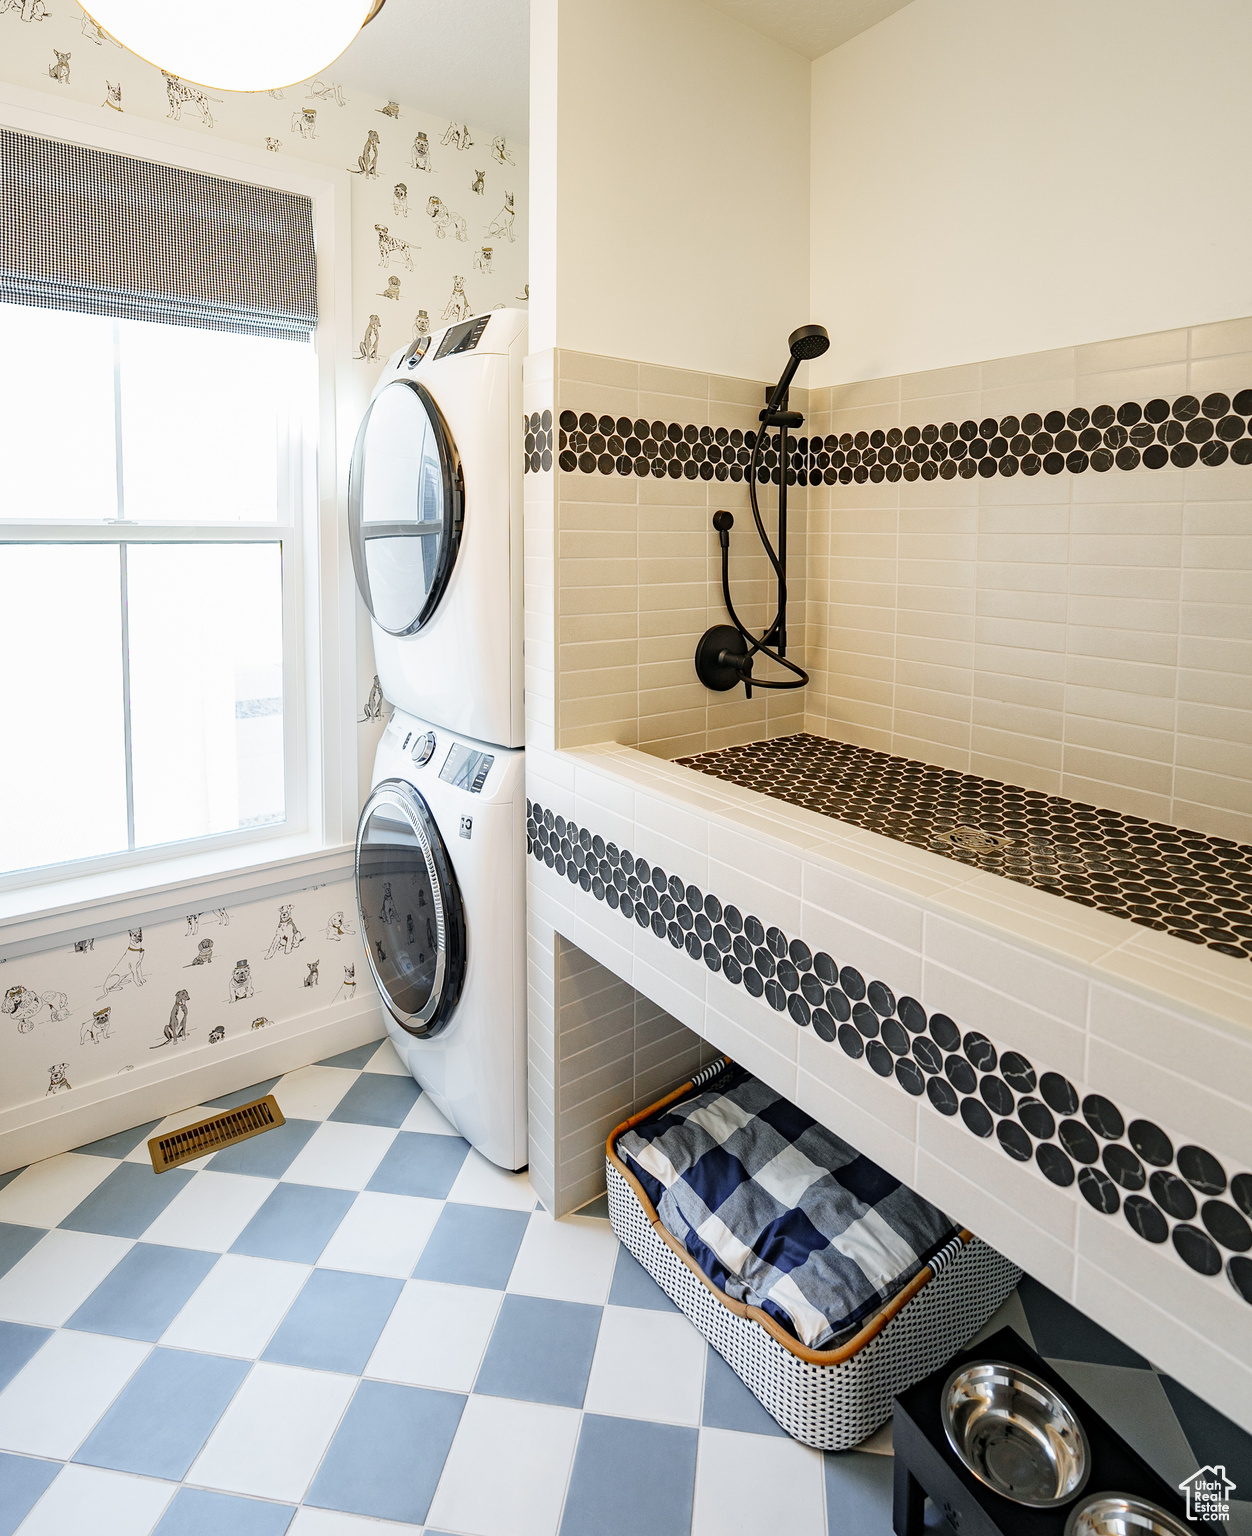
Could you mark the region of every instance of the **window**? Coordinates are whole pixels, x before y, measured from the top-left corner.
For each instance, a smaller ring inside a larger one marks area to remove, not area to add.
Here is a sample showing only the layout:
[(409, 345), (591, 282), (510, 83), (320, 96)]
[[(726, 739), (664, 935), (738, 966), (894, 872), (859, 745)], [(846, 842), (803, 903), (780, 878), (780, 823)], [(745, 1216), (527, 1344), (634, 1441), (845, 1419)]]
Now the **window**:
[(0, 505), (4, 601), (0, 606), (0, 656), (4, 656), (10, 747), (0, 758), (0, 872), (13, 872), (261, 828), (282, 828), (296, 798), (291, 781), (298, 756), (284, 702), (298, 690), (299, 649), (290, 643), (308, 455), (306, 443), (316, 404), (315, 358), (305, 343), (0, 303)]

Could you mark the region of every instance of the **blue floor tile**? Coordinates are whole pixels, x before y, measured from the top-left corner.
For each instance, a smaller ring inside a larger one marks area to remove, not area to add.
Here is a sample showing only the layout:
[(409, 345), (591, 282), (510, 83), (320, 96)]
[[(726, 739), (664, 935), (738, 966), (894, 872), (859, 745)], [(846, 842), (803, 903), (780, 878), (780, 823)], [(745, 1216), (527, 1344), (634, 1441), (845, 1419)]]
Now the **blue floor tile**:
[(321, 1187), (279, 1183), (230, 1248), (232, 1253), (314, 1264), (356, 1197), (354, 1192)]
[(0, 1277), (14, 1266), (46, 1233), (46, 1229), (30, 1227), (0, 1222)]
[(0, 1321), (0, 1391), (4, 1388), (42, 1346), (54, 1330), (15, 1323)]
[(0, 1189), (2, 1189), (15, 1179), (17, 1178), (19, 1174), (25, 1171), (25, 1167), (11, 1170), (0, 1175)]
[(195, 1352), (157, 1348), (143, 1362), (73, 1458), (75, 1462), (146, 1476), (181, 1481), (251, 1367), (249, 1361)]
[(1080, 1361), (1087, 1363), (1150, 1369), (1149, 1362), (1032, 1277), (1024, 1275), (1018, 1285), (1018, 1294), (1034, 1339), (1036, 1351), (1046, 1358)]
[[(828, 1536), (892, 1536), (893, 1457), (875, 1455), (854, 1450), (824, 1455)], [(928, 1515), (934, 1518), (933, 1510), (928, 1506)]]
[(715, 1349), (708, 1345), (701, 1424), (709, 1427), (753, 1433), (786, 1437), (786, 1433)]
[(320, 1122), (300, 1119), (288, 1119), (284, 1124), (215, 1154), (205, 1166), (215, 1171), (245, 1174), (259, 1177), (280, 1178), (315, 1132)]
[(679, 1310), (624, 1245), (619, 1250), (609, 1296), (610, 1304), (629, 1307), (668, 1311)]
[(361, 1274), (318, 1269), (311, 1274), (261, 1357), (268, 1361), (310, 1368), (360, 1375), (404, 1286), (401, 1280)]
[(216, 1262), (218, 1254), (166, 1246), (138, 1243), (127, 1253), (66, 1323), (67, 1328), (156, 1342)]
[(687, 1536), (692, 1520), (698, 1431), (692, 1428), (588, 1414), (583, 1417), (559, 1536)]
[(584, 1217), (591, 1217), (606, 1220), (610, 1220), (607, 1194), (602, 1194), (577, 1210), (574, 1214)]
[(266, 1502), (238, 1496), (183, 1487), (179, 1489), (152, 1536), (283, 1536), (296, 1512), (294, 1506)]
[(150, 1137), (160, 1120), (128, 1129), (74, 1149), (77, 1153), (120, 1159), (124, 1158), (143, 1141)]
[(265, 1080), (216, 1098), (204, 1101), (206, 1107), (224, 1110), (235, 1108), (243, 1104), (252, 1102), (266, 1096), (280, 1079), (276, 1077), (271, 1079)]
[(318, 1062), (316, 1065), (360, 1070), (364, 1068), (377, 1052), (382, 1041), (375, 1040)]
[(371, 1191), (441, 1199), (446, 1198), (469, 1151), (469, 1143), (457, 1136), (399, 1131), (366, 1187)]
[(503, 1290), (506, 1285), (529, 1220), (529, 1213), (496, 1208), (449, 1203), (444, 1207), (412, 1275), (417, 1278)]
[(465, 1400), (461, 1395), (373, 1381), (362, 1381), (324, 1457), (304, 1504), (383, 1519), (423, 1523), (459, 1422)]
[(602, 1307), (519, 1295), (505, 1296), (474, 1387), (476, 1393), (576, 1408), (582, 1408), (602, 1314)]
[(120, 1237), (138, 1238), (195, 1175), (193, 1171), (175, 1168), (158, 1176), (149, 1164), (121, 1163), (59, 1224), (64, 1229)]
[(411, 1077), (388, 1074), (362, 1072), (329, 1116), (328, 1120), (394, 1128), (400, 1126), (420, 1096), (421, 1090)]
[(61, 1469), (61, 1463), (0, 1452), (0, 1536), (12, 1536)]
[(1160, 1381), (1189, 1446), (1196, 1457), (1197, 1466), (1225, 1464), (1227, 1475), (1236, 1482), (1238, 1498), (1252, 1498), (1252, 1436), (1162, 1371)]

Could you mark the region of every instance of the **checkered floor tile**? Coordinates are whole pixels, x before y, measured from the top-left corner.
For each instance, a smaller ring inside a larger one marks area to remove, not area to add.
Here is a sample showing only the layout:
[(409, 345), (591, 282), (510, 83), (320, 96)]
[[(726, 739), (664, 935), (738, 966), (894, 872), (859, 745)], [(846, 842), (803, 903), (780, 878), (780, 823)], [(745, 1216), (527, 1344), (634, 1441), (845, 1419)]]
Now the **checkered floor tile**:
[[(89, 1527), (96, 1536), (192, 1536), (218, 1529), (240, 1536), (635, 1536), (711, 1536), (732, 1528), (781, 1528), (793, 1536), (887, 1536), (891, 1529), (889, 1430), (863, 1451), (824, 1456), (789, 1440), (613, 1236), (602, 1201), (559, 1223), (538, 1208), (527, 1177), (495, 1170), (451, 1130), (383, 1041), (0, 1177), (0, 1536), (54, 1536)], [(988, 1327), (1012, 1324), (1174, 1482), (1206, 1462), (1223, 1462), (1240, 1488), (1252, 1491), (1252, 1440), (1041, 1287), (1026, 1280)], [(146, 1138), (272, 1090), (288, 1119), (284, 1127), (156, 1178), (149, 1165)], [(1238, 1504), (1231, 1533), (1252, 1536), (1252, 1504)]]

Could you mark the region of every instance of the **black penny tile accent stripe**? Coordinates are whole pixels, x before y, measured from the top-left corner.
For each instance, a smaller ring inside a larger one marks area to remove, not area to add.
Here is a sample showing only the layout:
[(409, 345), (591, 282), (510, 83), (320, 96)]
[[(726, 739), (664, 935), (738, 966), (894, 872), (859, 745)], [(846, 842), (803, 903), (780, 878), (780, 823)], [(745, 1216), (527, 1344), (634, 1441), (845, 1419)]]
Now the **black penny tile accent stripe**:
[(1093, 1209), (1111, 1218), (1120, 1212), (1136, 1235), (1157, 1246), (1168, 1242), (1187, 1267), (1207, 1277), (1224, 1273), (1239, 1297), (1252, 1305), (1252, 1172), (1228, 1173), (1214, 1154), (1194, 1144), (1175, 1147), (1169, 1135), (1152, 1121), (1128, 1118), (1113, 1101), (1094, 1092), (1083, 1096), (1068, 1079), (993, 1041), (862, 972), (736, 906), (527, 798), (527, 853), (580, 891), (747, 992), (914, 1098), (925, 1098), (935, 1113), (959, 1119), (971, 1135), (996, 1143), (1011, 1162), (1034, 1165), (1051, 1184), (1076, 1188)]
[(1252, 847), (1011, 785), (811, 735), (799, 734), (677, 759), (683, 765), (999, 875), (1241, 959), (1252, 959)]
[(524, 473), (535, 473), (552, 470), (553, 462), (553, 420), (551, 411), (546, 409), (541, 412), (531, 413), (523, 417), (524, 437)]
[[(1219, 465), (1227, 461), (1252, 465), (1252, 388), (1230, 395), (1222, 392), (1095, 406), (974, 420), (937, 422), (793, 439), (786, 468), (788, 484), (815, 485), (1047, 474)], [(560, 416), (555, 447), (558, 466), (567, 472), (742, 481), (757, 437), (754, 431), (565, 411)], [(554, 446), (550, 412), (528, 417), (527, 470), (549, 469)], [(780, 483), (779, 436), (768, 438), (757, 473), (760, 482)]]

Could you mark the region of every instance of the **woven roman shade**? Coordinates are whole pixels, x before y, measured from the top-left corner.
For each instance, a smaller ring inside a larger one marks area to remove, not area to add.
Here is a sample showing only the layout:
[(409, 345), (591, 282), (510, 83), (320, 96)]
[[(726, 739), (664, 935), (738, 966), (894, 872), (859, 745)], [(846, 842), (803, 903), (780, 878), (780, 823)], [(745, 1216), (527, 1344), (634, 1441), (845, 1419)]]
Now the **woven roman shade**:
[(309, 340), (317, 322), (316, 272), (311, 199), (287, 192), (238, 182), (82, 146), (0, 129), (0, 301), (270, 337)]

